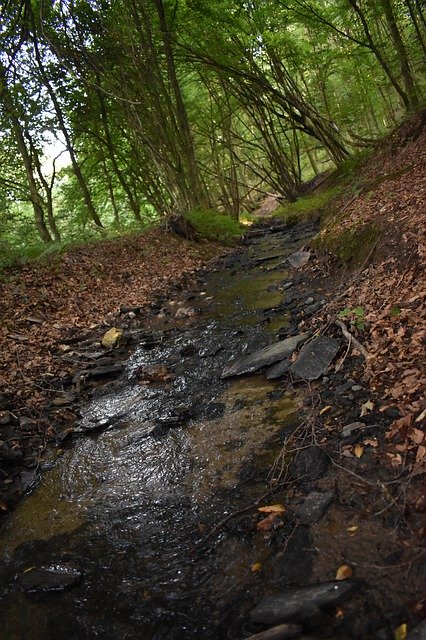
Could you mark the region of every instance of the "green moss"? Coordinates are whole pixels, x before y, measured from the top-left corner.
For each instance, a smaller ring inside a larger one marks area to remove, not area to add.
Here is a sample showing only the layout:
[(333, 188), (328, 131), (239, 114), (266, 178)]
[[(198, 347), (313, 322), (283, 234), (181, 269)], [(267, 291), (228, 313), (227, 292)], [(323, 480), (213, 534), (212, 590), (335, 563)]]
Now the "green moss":
[(218, 212), (214, 210), (207, 210), (197, 209), (187, 213), (186, 217), (200, 235), (205, 238), (212, 241), (218, 241), (226, 244), (230, 243), (242, 234), (243, 230), (239, 222), (227, 215)]
[(356, 266), (362, 264), (374, 249), (378, 239), (380, 232), (378, 225), (372, 222), (353, 228), (346, 229), (339, 233), (333, 227), (328, 231), (317, 236), (311, 243), (311, 245), (321, 250), (325, 250), (340, 259), (342, 263), (348, 266)]
[(339, 187), (332, 187), (320, 193), (308, 195), (300, 198), (294, 203), (286, 203), (282, 205), (274, 212), (272, 216), (282, 218), (290, 227), (300, 221), (306, 221), (314, 218), (340, 191)]

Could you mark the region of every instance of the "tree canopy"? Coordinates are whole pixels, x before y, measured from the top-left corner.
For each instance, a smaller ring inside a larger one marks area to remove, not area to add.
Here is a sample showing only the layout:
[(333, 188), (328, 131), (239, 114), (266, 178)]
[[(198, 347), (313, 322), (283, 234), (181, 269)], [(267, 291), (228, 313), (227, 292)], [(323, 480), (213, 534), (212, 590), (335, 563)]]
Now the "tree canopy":
[(303, 191), (303, 183), (320, 171), (342, 163), (351, 154), (370, 143), (421, 102), (424, 86), (424, 63), (426, 48), (426, 24), (421, 0), (219, 0), (213, 3), (193, 0), (0, 0), (0, 161), (0, 245), (5, 251), (12, 246), (23, 247), (40, 238), (44, 243), (143, 225), (158, 219), (195, 210), (218, 210), (236, 218), (262, 195), (273, 191), (293, 202)]

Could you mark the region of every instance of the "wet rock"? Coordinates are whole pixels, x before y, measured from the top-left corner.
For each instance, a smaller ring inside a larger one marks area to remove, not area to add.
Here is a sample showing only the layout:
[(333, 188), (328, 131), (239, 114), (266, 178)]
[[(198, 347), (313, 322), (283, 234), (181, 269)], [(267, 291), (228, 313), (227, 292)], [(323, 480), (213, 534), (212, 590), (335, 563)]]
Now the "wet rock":
[(290, 255), (287, 259), (291, 266), (295, 268), (299, 268), (306, 264), (309, 260), (311, 253), (310, 251), (306, 251), (302, 249)]
[(25, 492), (26, 491), (33, 485), (35, 481), (37, 476), (36, 471), (32, 470), (26, 471), (28, 470), (25, 470), (21, 472), (20, 477), (22, 486), (22, 490)]
[(335, 392), (336, 396), (338, 396), (342, 395), (351, 389), (354, 384), (354, 381), (350, 379), (345, 382), (337, 387), (336, 386)]
[(180, 353), (180, 355), (184, 357), (188, 357), (196, 354), (197, 352), (197, 348), (192, 344), (188, 344), (181, 348)]
[(85, 372), (87, 376), (94, 379), (98, 379), (115, 375), (117, 375), (123, 370), (124, 366), (123, 364), (116, 364), (108, 366), (102, 366), (91, 369)]
[(426, 640), (426, 620), (425, 620), (413, 629), (410, 632), (407, 637), (407, 640)]
[(70, 565), (53, 565), (47, 566), (43, 565), (38, 567), (32, 567), (17, 577), (17, 583), (20, 589), (27, 593), (38, 593), (61, 592), (68, 590), (75, 586), (82, 580), (82, 572)]
[(342, 438), (346, 438), (349, 437), (355, 433), (366, 428), (366, 424), (358, 421), (345, 425), (342, 430), (341, 435)]
[(298, 335), (290, 337), (263, 348), (251, 354), (241, 357), (234, 364), (226, 366), (220, 378), (225, 378), (237, 375), (247, 374), (255, 371), (265, 366), (270, 365), (283, 360), (290, 356), (301, 341), (307, 338), (307, 334), (298, 334)]
[(308, 495), (308, 496), (300, 507), (296, 509), (295, 513), (299, 520), (300, 524), (309, 526), (321, 519), (333, 499), (334, 495), (334, 491), (322, 492), (314, 491)]
[(256, 623), (271, 624), (277, 624), (293, 620), (302, 621), (309, 617), (319, 609), (326, 609), (339, 604), (350, 597), (356, 585), (356, 581), (350, 580), (344, 581), (333, 581), (286, 591), (280, 594), (266, 598), (257, 605), (250, 613), (251, 620)]
[(316, 446), (312, 446), (302, 450), (301, 450), (291, 464), (290, 469), (291, 476), (304, 484), (318, 480), (325, 475), (329, 464), (329, 459), (323, 450)]
[(5, 441), (0, 441), (0, 461), (7, 463), (11, 463), (11, 464), (20, 462), (22, 459), (22, 452), (11, 448), (8, 443), (4, 442)]
[(303, 347), (297, 359), (291, 367), (290, 371), (306, 381), (315, 380), (325, 373), (340, 348), (340, 342), (334, 339), (324, 336), (319, 336)]
[(189, 307), (181, 307), (176, 311), (175, 318), (177, 319), (193, 317), (197, 315), (197, 311), (193, 308)]
[(72, 394), (65, 393), (60, 396), (52, 400), (51, 405), (57, 407), (67, 406), (75, 402), (77, 396), (74, 394)]
[(223, 345), (218, 345), (213, 347), (209, 347), (203, 350), (199, 353), (200, 357), (204, 358), (207, 357), (213, 357), (223, 349)]
[(10, 424), (11, 420), (11, 415), (9, 411), (0, 411), (0, 425), (3, 426)]
[(287, 282), (282, 286), (282, 290), (284, 290), (284, 291), (289, 289), (293, 286), (293, 282), (289, 281), (291, 282)]
[(249, 640), (285, 640), (296, 637), (301, 632), (302, 628), (300, 625), (290, 624), (282, 624), (257, 634), (251, 636), (246, 639)]
[(290, 358), (288, 358), (276, 364), (268, 370), (267, 376), (266, 376), (268, 380), (272, 380), (277, 379), (289, 371), (291, 364)]

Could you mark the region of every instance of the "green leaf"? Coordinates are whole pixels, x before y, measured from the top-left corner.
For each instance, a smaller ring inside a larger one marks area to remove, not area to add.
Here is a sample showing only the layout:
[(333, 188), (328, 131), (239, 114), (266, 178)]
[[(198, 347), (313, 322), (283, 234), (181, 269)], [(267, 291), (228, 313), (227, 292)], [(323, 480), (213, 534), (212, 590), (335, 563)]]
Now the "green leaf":
[(357, 329), (363, 331), (365, 330), (365, 322), (361, 321), (358, 321), (356, 324)]
[(362, 318), (363, 317), (365, 312), (363, 307), (356, 307), (352, 310), (354, 314), (355, 315), (360, 318)]
[(351, 313), (351, 309), (347, 307), (338, 313), (338, 317), (341, 318), (343, 318), (349, 316)]

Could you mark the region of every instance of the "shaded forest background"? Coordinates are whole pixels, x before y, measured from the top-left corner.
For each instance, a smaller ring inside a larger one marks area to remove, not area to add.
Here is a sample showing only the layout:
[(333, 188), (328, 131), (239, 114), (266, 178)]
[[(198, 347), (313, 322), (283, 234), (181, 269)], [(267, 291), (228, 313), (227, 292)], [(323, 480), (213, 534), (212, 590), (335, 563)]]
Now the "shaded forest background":
[(199, 0), (0, 0), (0, 260), (7, 261), (73, 242), (120, 234), (180, 215), (196, 215), (207, 218), (218, 210), (236, 221), (243, 212), (251, 212), (264, 195), (275, 192), (293, 203), (306, 189), (306, 182), (322, 171), (347, 164), (423, 101), (426, 25), (423, 0), (220, 0), (210, 3)]

